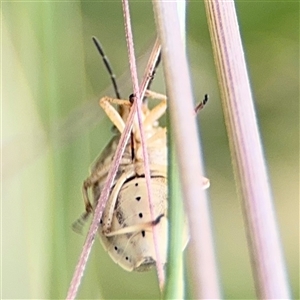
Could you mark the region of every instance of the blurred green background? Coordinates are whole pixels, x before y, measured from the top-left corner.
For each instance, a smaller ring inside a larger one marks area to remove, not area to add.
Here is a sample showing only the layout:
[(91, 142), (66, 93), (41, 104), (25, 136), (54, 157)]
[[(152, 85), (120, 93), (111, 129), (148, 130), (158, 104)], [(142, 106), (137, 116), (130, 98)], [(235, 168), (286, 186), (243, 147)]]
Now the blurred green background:
[[(84, 210), (81, 194), (81, 184), (88, 174), (88, 168), (112, 135), (111, 124), (98, 106), (98, 99), (105, 95), (113, 95), (108, 75), (91, 40), (94, 34), (101, 41), (117, 75), (123, 98), (131, 94), (121, 3), (117, 1), (67, 1), (11, 2), (1, 2), (2, 14), (2, 223), (2, 299), (48, 298), (55, 299), (64, 298), (85, 238), (73, 232), (70, 225)], [(237, 1), (236, 5), (255, 102), (275, 203), (293, 297), (299, 297), (299, 2), (270, 1), (266, 2)], [(250, 299), (255, 297), (247, 248), (240, 200), (236, 193), (210, 42), (203, 1), (188, 2), (187, 26), (187, 48), (196, 102), (207, 92), (210, 96), (210, 102), (199, 117), (199, 121), (207, 176), (212, 181), (209, 193), (222, 288), (226, 299)], [(153, 299), (159, 296), (155, 271), (142, 274), (126, 272), (112, 262), (96, 240), (80, 289), (79, 298), (134, 299)], [(139, 72), (143, 72), (147, 56), (155, 37), (155, 29), (150, 1), (131, 1), (131, 9), (136, 51), (139, 58)], [(165, 93), (162, 76), (160, 69), (153, 85), (154, 90)]]

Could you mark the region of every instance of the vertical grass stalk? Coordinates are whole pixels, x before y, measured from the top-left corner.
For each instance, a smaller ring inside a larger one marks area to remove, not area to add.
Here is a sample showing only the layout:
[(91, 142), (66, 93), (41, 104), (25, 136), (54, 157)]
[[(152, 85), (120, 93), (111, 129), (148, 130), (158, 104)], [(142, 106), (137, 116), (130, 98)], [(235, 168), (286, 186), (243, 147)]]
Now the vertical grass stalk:
[(207, 16), (211, 37), (221, 93), (226, 125), (228, 133), (235, 175), (237, 179), (239, 191), (241, 195), (250, 253), (252, 260), (252, 268), (255, 281), (257, 294), (260, 299), (286, 299), (290, 298), (286, 273), (273, 204), (266, 167), (255, 114), (253, 102), (239, 30), (235, 8), (233, 1), (205, 1)]
[(164, 292), (164, 299), (184, 299), (184, 286), (185, 288), (183, 272), (183, 249), (186, 242), (187, 234), (184, 230), (184, 211), (181, 192), (181, 189), (177, 159), (175, 152), (175, 146), (172, 137), (174, 135), (170, 121), (170, 116), (168, 112), (167, 118), (168, 120), (167, 124), (168, 126), (168, 219), (169, 225), (168, 232), (169, 230), (168, 239), (168, 260), (166, 272), (166, 284)]
[(191, 285), (193, 289), (193, 297), (197, 299), (205, 299), (212, 298), (216, 299), (220, 297), (218, 280), (210, 222), (208, 202), (202, 186), (203, 164), (202, 166), (201, 155), (195, 117), (194, 119), (193, 99), (189, 74), (184, 44), (180, 32), (180, 26), (177, 13), (177, 2), (153, 1), (158, 31), (162, 46), (162, 52), (164, 72), (166, 80), (172, 126), (174, 130), (174, 137), (176, 152), (178, 156), (180, 180), (182, 185), (182, 191), (184, 204), (188, 215), (191, 240), (188, 247), (190, 262), (189, 266), (192, 280)]

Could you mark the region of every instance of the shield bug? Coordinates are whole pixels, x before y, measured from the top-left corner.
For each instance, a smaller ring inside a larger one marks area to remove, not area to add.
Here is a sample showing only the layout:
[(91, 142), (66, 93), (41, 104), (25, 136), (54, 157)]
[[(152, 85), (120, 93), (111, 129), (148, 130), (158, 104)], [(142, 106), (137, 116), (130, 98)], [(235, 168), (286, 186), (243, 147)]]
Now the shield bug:
[[(151, 229), (153, 225), (158, 226), (159, 235), (163, 242), (160, 247), (160, 254), (165, 264), (167, 224), (166, 218), (167, 208), (167, 161), (166, 132), (164, 128), (159, 127), (156, 121), (165, 111), (165, 97), (162, 96), (160, 104), (150, 110), (145, 106), (143, 110), (143, 124), (147, 138), (147, 147), (149, 158), (154, 208), (156, 219), (151, 220), (147, 195), (144, 167), (140, 139), (137, 128), (133, 127), (132, 137), (125, 150), (108, 200), (99, 227), (99, 233), (102, 244), (114, 261), (128, 271), (136, 270), (143, 271), (155, 264), (155, 254)], [(87, 211), (92, 208), (88, 197), (87, 188), (92, 188), (94, 202), (98, 200), (106, 179), (119, 138), (117, 134), (108, 145), (92, 167), (91, 174), (83, 183), (83, 193)], [(100, 104), (109, 116), (112, 111), (111, 119), (120, 132), (124, 126), (123, 114), (127, 115), (126, 108), (130, 106), (130, 101), (105, 97), (100, 100)], [(112, 102), (124, 106), (120, 115), (110, 104)], [(146, 96), (154, 96), (149, 91)]]
[[(146, 185), (144, 163), (138, 126), (134, 124), (130, 139), (125, 149), (104, 210), (98, 231), (102, 245), (114, 261), (127, 271), (146, 271), (156, 264), (156, 251), (154, 246), (152, 228), (156, 226), (159, 239), (159, 245), (158, 249), (161, 263), (166, 264), (168, 222), (167, 217), (167, 157), (166, 128), (159, 126), (158, 120), (165, 113), (167, 105), (167, 99), (164, 95), (147, 90), (144, 96), (149, 100), (156, 99), (160, 102), (150, 110), (145, 100), (143, 103), (142, 110), (143, 127), (147, 141), (147, 149), (148, 153), (155, 219), (151, 218)], [(84, 220), (93, 210), (96, 205), (107, 178), (108, 172), (112, 166), (112, 162), (121, 134), (124, 129), (132, 102), (131, 99), (127, 100), (121, 99), (111, 67), (98, 41), (92, 38), (96, 45), (110, 74), (117, 98), (103, 97), (100, 101), (100, 105), (112, 122), (117, 132), (92, 166), (90, 176), (84, 181), (82, 189), (86, 212), (83, 216)], [(89, 188), (93, 191), (93, 205), (89, 199)], [(118, 105), (118, 110), (112, 105)], [(188, 239), (187, 234), (185, 245)]]
[[(145, 100), (142, 110), (144, 131), (147, 139), (147, 150), (149, 158), (152, 191), (154, 202), (155, 220), (151, 218), (147, 193), (144, 167), (139, 130), (135, 123), (133, 127), (130, 140), (126, 147), (114, 181), (111, 190), (99, 227), (99, 235), (103, 246), (113, 260), (126, 270), (146, 271), (155, 264), (156, 258), (153, 240), (152, 227), (157, 226), (158, 234), (160, 241), (159, 251), (163, 264), (166, 260), (167, 232), (167, 164), (166, 129), (159, 126), (158, 120), (166, 111), (166, 96), (156, 93), (147, 90), (145, 97), (149, 99), (156, 98), (160, 102), (150, 110)], [(132, 103), (131, 99), (127, 100), (121, 99), (111, 67), (98, 41), (94, 38), (93, 39), (98, 49), (110, 74), (115, 90), (116, 98), (104, 97), (100, 100), (100, 105), (113, 123), (117, 133), (96, 160), (91, 169), (91, 175), (83, 182), (83, 196), (86, 208), (85, 218), (93, 211), (105, 183), (120, 136), (125, 126)], [(89, 200), (89, 188), (92, 192), (93, 204)], [(118, 110), (112, 105), (117, 104)]]

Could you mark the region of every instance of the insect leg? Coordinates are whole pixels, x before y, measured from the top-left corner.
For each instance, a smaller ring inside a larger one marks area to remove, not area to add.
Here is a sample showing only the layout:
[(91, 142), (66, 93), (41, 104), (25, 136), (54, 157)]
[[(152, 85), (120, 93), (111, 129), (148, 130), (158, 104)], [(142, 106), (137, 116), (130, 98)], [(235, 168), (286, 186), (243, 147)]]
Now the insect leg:
[(144, 230), (146, 230), (156, 225), (160, 222), (161, 218), (164, 217), (164, 214), (160, 214), (154, 221), (151, 221), (134, 225), (119, 229), (109, 233), (106, 233), (105, 236), (108, 237), (124, 234), (138, 232)]
[[(152, 109), (148, 115), (145, 119), (143, 123), (146, 126), (144, 127), (149, 126), (159, 119), (165, 112), (165, 111), (167, 107), (167, 98), (165, 95), (148, 90), (147, 90), (145, 94), (148, 98), (161, 100), (161, 103), (160, 103)], [(164, 127), (162, 130), (158, 131), (152, 136), (148, 139), (148, 147), (153, 143), (155, 143), (158, 139), (166, 137), (165, 136), (166, 130)], [(197, 114), (204, 107), (208, 100), (208, 96), (207, 93), (201, 103), (196, 106), (195, 111)], [(202, 183), (203, 189), (207, 189), (210, 185), (210, 180), (204, 177), (202, 179)]]
[(150, 126), (156, 121), (165, 113), (167, 106), (167, 98), (165, 95), (161, 94), (151, 91), (147, 90), (145, 95), (149, 98), (154, 99), (160, 100), (161, 102), (152, 109), (147, 116), (144, 121), (143, 124), (145, 127)]
[(208, 101), (209, 97), (208, 98), (208, 94), (205, 94), (204, 98), (195, 108), (195, 110), (194, 108), (196, 114), (198, 114), (199, 111), (202, 110)]
[(117, 199), (121, 189), (124, 184), (126, 180), (135, 175), (135, 173), (134, 169), (127, 171), (123, 173), (116, 183), (113, 189), (106, 205), (106, 207), (109, 210), (105, 210), (105, 212), (103, 216), (103, 224), (102, 222), (103, 234), (105, 234), (105, 235), (110, 232), (112, 219)]
[(98, 169), (98, 170), (93, 172), (83, 183), (82, 188), (83, 199), (85, 204), (86, 212), (89, 215), (92, 211), (93, 213), (93, 207), (89, 199), (88, 193), (88, 189), (91, 187), (104, 176), (107, 174), (111, 166), (109, 165), (107, 165), (102, 168)]
[(205, 189), (209, 188), (210, 184), (210, 182), (208, 178), (204, 177), (202, 177), (202, 188)]
[(121, 134), (125, 128), (125, 124), (123, 119), (120, 114), (112, 105), (112, 104), (116, 104), (122, 106), (126, 106), (130, 107), (132, 105), (130, 101), (128, 100), (117, 99), (108, 97), (104, 97), (100, 99), (99, 103), (102, 108), (105, 112), (114, 125), (118, 128)]

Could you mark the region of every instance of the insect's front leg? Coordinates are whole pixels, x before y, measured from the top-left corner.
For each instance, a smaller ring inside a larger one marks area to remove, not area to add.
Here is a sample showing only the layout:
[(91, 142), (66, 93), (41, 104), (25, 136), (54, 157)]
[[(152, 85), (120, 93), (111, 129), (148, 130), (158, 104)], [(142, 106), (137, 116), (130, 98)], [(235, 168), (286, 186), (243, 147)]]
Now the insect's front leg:
[(165, 113), (167, 106), (167, 98), (165, 95), (148, 90), (147, 90), (145, 94), (145, 96), (152, 99), (156, 99), (162, 101), (152, 109), (151, 109), (149, 113), (145, 119), (143, 123), (143, 124), (145, 127), (152, 126), (154, 122), (155, 122)]
[[(151, 110), (145, 119), (143, 123), (144, 127), (150, 126), (156, 121), (165, 113), (167, 106), (167, 98), (165, 95), (148, 90), (147, 90), (145, 94), (146, 97), (153, 99), (161, 100), (161, 102)], [(166, 136), (166, 128), (161, 128), (163, 129), (158, 130), (155, 134), (148, 139), (147, 142), (148, 147), (149, 147), (157, 141), (160, 140), (164, 141), (164, 140)], [(204, 107), (208, 100), (208, 95), (205, 95), (204, 99), (199, 103), (195, 109), (196, 113), (200, 111)], [(201, 182), (203, 189), (207, 189), (210, 185), (210, 181), (206, 177), (202, 177), (202, 182)]]
[(112, 98), (106, 96), (100, 99), (99, 103), (102, 108), (105, 112), (111, 121), (118, 129), (121, 134), (125, 128), (125, 124), (123, 119), (119, 112), (112, 106), (112, 104), (116, 104), (122, 106), (126, 106), (130, 107), (132, 105), (130, 101), (129, 100), (125, 100)]

